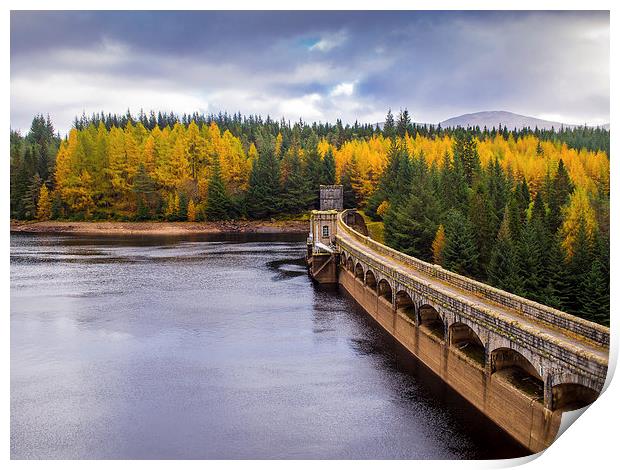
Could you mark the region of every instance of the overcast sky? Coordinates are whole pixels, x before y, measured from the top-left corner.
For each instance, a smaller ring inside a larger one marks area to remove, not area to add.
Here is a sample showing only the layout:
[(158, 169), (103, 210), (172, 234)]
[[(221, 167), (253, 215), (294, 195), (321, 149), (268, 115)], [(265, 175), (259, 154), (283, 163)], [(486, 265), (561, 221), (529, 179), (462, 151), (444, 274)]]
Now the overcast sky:
[(100, 111), (118, 113), (154, 110), (204, 113), (226, 111), (312, 121), (332, 121), (339, 117), (346, 122), (382, 122), (387, 109), (408, 108), (415, 121), (435, 123), (459, 114), (487, 110), (505, 110), (568, 123), (600, 124), (609, 122), (609, 14), (605, 12), (46, 12), (11, 12), (11, 126), (27, 131), (34, 113), (49, 113), (57, 129), (65, 133), (76, 114)]

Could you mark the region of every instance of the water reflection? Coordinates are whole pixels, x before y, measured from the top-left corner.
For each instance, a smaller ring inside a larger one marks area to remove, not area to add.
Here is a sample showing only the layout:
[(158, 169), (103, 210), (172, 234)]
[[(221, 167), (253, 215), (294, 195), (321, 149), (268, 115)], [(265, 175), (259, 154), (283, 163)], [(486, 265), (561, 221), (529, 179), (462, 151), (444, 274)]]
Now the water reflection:
[(11, 236), (11, 456), (15, 458), (487, 458), (519, 456), (526, 452), (417, 362), (373, 322), (345, 293), (313, 285), (305, 274), (303, 236), (253, 234), (248, 236), (163, 237), (123, 238), (115, 237)]

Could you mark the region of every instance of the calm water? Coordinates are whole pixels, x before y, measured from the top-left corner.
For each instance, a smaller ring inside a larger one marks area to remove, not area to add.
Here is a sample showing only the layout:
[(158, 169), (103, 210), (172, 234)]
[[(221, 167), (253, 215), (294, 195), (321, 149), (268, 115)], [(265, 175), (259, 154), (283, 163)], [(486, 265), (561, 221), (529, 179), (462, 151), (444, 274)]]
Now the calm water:
[(120, 238), (12, 235), (11, 240), (11, 456), (18, 458), (185, 458), (409, 458), (414, 459), (495, 458), (521, 456), (527, 453), (392, 341), (345, 293), (317, 288), (307, 277), (303, 263), (304, 243), (299, 237), (283, 236), (124, 239)]

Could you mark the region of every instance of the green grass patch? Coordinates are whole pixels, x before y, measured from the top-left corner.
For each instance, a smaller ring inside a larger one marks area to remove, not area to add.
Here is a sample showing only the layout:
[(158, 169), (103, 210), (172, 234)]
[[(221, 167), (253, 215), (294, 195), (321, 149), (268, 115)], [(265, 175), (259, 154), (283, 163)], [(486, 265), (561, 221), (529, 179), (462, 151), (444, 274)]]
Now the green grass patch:
[(384, 223), (381, 221), (374, 221), (362, 211), (357, 211), (363, 218), (367, 227), (370, 238), (384, 245)]

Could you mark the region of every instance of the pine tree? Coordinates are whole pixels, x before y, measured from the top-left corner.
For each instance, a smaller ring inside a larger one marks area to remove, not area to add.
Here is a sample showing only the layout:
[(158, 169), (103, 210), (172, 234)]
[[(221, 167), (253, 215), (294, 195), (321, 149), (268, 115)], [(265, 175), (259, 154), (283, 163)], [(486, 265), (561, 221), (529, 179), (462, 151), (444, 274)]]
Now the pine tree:
[(546, 305), (559, 309), (563, 309), (571, 287), (568, 283), (567, 278), (566, 255), (561, 243), (560, 237), (556, 236), (550, 239), (549, 247), (543, 272), (543, 287), (540, 293), (540, 302)]
[(308, 183), (302, 171), (301, 162), (298, 154), (293, 154), (290, 160), (290, 172), (283, 184), (283, 190), (281, 202), (281, 207), (284, 212), (295, 214), (306, 211), (310, 208), (313, 203), (314, 197), (314, 192), (308, 187)]
[(609, 327), (610, 315), (610, 304), (609, 289), (606, 287), (607, 283), (605, 277), (603, 265), (597, 259), (592, 263), (591, 268), (584, 278), (581, 285), (581, 290), (587, 298), (582, 301), (582, 308), (580, 314), (585, 319), (605, 325)]
[(517, 252), (510, 229), (509, 216), (508, 210), (506, 210), (497, 238), (497, 240), (491, 254), (491, 258), (487, 267), (487, 276), (491, 284), (500, 289), (519, 295), (523, 292), (523, 280), (520, 275), (517, 256)]
[[(496, 236), (496, 229), (498, 223), (493, 205), (485, 186), (481, 183), (477, 183), (471, 192), (468, 215), (474, 230), (478, 251), (480, 255), (478, 260), (479, 264), (483, 267), (487, 265), (490, 258), (492, 248), (494, 244)], [(484, 272), (482, 268), (477, 271)]]
[(423, 191), (411, 193), (405, 204), (389, 204), (384, 217), (384, 235), (386, 244), (391, 247), (407, 254), (427, 260), (431, 260), (432, 250), (432, 243), (437, 230), (438, 208), (431, 194)]
[(206, 203), (205, 213), (207, 220), (227, 220), (231, 217), (232, 205), (231, 200), (227, 192), (221, 173), (219, 159), (216, 159), (212, 171), (208, 186), (207, 205)]
[(178, 219), (182, 221), (183, 221), (187, 220), (188, 200), (187, 194), (184, 192), (180, 192), (178, 196)]
[(383, 132), (386, 137), (391, 138), (395, 137), (396, 131), (394, 119), (394, 118), (390, 108), (387, 113), (383, 128)]
[(38, 200), (37, 213), (37, 220), (49, 220), (51, 216), (51, 202), (49, 196), (49, 192), (46, 185), (42, 183), (41, 187)]
[(542, 247), (540, 243), (539, 235), (533, 223), (529, 222), (525, 226), (521, 232), (520, 237), (517, 243), (517, 255), (519, 271), (520, 276), (523, 280), (523, 288), (522, 295), (533, 300), (540, 301), (543, 284), (543, 268), (544, 268)]
[(585, 223), (582, 219), (578, 226), (577, 233), (573, 247), (573, 252), (568, 261), (567, 268), (567, 278), (570, 289), (567, 294), (565, 305), (568, 312), (577, 315), (581, 315), (583, 308), (587, 302), (587, 292), (583, 292), (582, 287), (588, 274), (591, 270), (594, 257), (592, 241), (589, 237), (586, 228)]
[(392, 141), (387, 158), (388, 160), (387, 165), (379, 181), (377, 188), (368, 201), (366, 212), (371, 218), (376, 219), (380, 218), (377, 213), (377, 209), (385, 200), (394, 205), (405, 204), (411, 188), (412, 181), (412, 165), (407, 152), (405, 148), (395, 141)]
[(505, 208), (508, 200), (509, 186), (506, 176), (501, 166), (497, 157), (491, 160), (487, 169), (487, 178), (488, 196), (494, 208), (497, 224), (495, 230), (497, 232), (503, 218)]
[(357, 200), (355, 191), (353, 187), (352, 178), (352, 173), (351, 164), (347, 163), (344, 167), (340, 179), (340, 183), (343, 187), (343, 206), (345, 209), (357, 207)]
[(334, 156), (332, 151), (330, 147), (326, 152), (322, 162), (321, 180), (321, 184), (326, 185), (331, 185), (335, 184), (336, 178), (336, 164)]
[(561, 225), (562, 221), (562, 207), (567, 204), (571, 195), (575, 188), (565, 167), (562, 159), (560, 159), (558, 165), (558, 169), (555, 176), (551, 181), (547, 196), (549, 208), (549, 214), (548, 221), (551, 234), (555, 233)]
[(263, 219), (273, 216), (278, 212), (280, 204), (280, 179), (279, 164), (274, 154), (273, 143), (265, 142), (259, 150), (259, 156), (252, 169), (250, 180), (250, 185), (247, 197), (247, 207), (248, 215), (253, 218)]
[(141, 163), (139, 166), (133, 181), (132, 190), (134, 192), (136, 199), (136, 220), (148, 220), (151, 215), (151, 207), (155, 194), (155, 184), (146, 171), (145, 165)]
[(457, 209), (465, 213), (468, 211), (469, 190), (461, 162), (457, 159), (452, 159), (447, 150), (444, 155), (443, 164), (440, 171), (439, 178), (439, 191), (437, 192), (443, 212), (447, 212), (451, 209)]
[(54, 191), (51, 203), (51, 219), (55, 220), (61, 218), (63, 215), (63, 205), (61, 196), (58, 191)]
[(30, 182), (25, 193), (22, 198), (22, 202), (23, 218), (28, 219), (33, 219), (37, 217), (37, 212), (38, 200), (42, 184), (43, 184), (41, 179), (37, 173), (35, 173)]
[(544, 151), (541, 144), (540, 139), (537, 143), (536, 151), (536, 155), (539, 157), (545, 156), (544, 155)]
[(318, 142), (316, 134), (312, 133), (306, 142), (304, 150), (305, 159), (304, 174), (310, 189), (313, 195), (313, 207), (317, 209), (319, 208), (319, 189), (323, 176), (323, 163), (317, 148)]
[(457, 131), (456, 138), (453, 147), (454, 161), (461, 166), (468, 186), (472, 186), (475, 178), (477, 178), (480, 173), (481, 169), (480, 159), (477, 148), (477, 143), (473, 135), (470, 131), (463, 131), (462, 129)]
[(411, 119), (407, 110), (407, 109), (400, 111), (396, 127), (396, 131), (397, 135), (401, 137), (405, 137), (410, 128), (411, 124)]
[(514, 192), (514, 196), (521, 214), (521, 219), (525, 221), (525, 216), (530, 204), (531, 199), (529, 191), (529, 187), (524, 176), (521, 182), (516, 186)]
[(518, 200), (514, 193), (510, 195), (506, 208), (507, 214), (504, 215), (508, 217), (508, 224), (510, 232), (512, 238), (515, 243), (520, 239), (524, 224), (526, 215), (521, 209)]
[(477, 265), (479, 254), (476, 245), (476, 241), (470, 221), (458, 210), (452, 209), (445, 215), (445, 232), (446, 240), (443, 252), (445, 268), (460, 274), (474, 276), (477, 272)]

